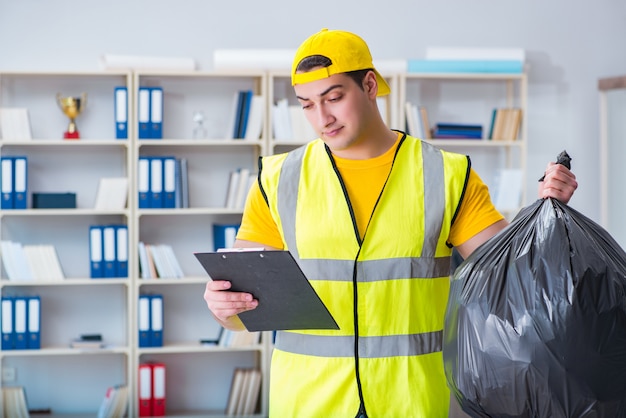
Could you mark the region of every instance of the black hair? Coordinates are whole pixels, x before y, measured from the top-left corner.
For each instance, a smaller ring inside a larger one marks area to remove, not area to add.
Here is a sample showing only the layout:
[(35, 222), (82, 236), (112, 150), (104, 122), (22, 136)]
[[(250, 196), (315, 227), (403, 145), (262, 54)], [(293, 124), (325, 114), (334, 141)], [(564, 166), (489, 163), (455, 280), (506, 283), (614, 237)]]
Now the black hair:
[[(320, 67), (324, 68), (329, 66), (333, 63), (328, 57), (321, 55), (312, 55), (301, 60), (298, 64), (296, 68), (296, 72), (308, 72), (312, 70)], [(363, 70), (358, 70), (346, 72), (345, 74), (352, 78), (359, 87), (364, 91), (363, 82), (366, 74), (374, 69), (361, 69)]]

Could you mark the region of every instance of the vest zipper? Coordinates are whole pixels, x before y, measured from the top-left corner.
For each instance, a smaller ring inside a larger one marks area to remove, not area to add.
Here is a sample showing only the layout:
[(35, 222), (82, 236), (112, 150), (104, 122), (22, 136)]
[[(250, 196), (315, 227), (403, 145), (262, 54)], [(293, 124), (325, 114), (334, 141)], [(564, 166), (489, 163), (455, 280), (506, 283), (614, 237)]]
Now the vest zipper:
[(361, 251), (368, 227), (388, 181), (398, 152), (406, 137), (406, 133), (400, 140), (395, 152), (393, 161), (389, 172), (377, 199), (369, 219), (362, 238), (359, 232), (355, 214), (345, 185), (341, 175), (337, 167), (329, 147), (325, 143), (325, 149), (338, 179), (348, 206), (349, 211), (352, 221), (355, 234), (359, 247), (354, 260), (353, 269), (353, 284), (354, 346), (355, 375), (359, 398), (359, 409), (355, 418), (368, 418), (366, 410), (360, 374), (359, 359), (359, 337), (358, 314), (358, 302), (357, 271), (358, 259)]

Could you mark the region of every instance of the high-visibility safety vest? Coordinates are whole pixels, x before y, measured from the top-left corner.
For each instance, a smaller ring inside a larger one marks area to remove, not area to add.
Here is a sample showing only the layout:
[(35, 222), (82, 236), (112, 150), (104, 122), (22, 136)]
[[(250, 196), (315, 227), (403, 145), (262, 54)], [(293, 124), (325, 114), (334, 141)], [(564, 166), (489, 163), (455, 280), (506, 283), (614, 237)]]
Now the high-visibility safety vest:
[(449, 290), (451, 249), (446, 241), (469, 176), (470, 164), (468, 156), (445, 152), (410, 136), (404, 136), (398, 146), (390, 172), (371, 217), (366, 233), (360, 238), (347, 193), (329, 151), (320, 139), (288, 153), (262, 158), (260, 162), (262, 191), (286, 245), (339, 325), (339, 330), (278, 331), (271, 362), (270, 387), (270, 416), (276, 418), (299, 417), (355, 417), (360, 410), (369, 418), (448, 417), (450, 396), (444, 373), (442, 350), (444, 317)]

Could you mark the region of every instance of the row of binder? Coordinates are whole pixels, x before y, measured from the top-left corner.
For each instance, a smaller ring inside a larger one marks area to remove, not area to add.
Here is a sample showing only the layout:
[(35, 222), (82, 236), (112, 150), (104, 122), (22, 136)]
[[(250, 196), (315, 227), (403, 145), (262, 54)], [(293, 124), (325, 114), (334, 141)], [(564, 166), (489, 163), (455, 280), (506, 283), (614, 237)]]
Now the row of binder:
[(139, 415), (141, 417), (165, 416), (166, 404), (166, 367), (164, 363), (158, 362), (148, 362), (139, 364), (138, 377), (138, 393)]
[(139, 296), (138, 311), (138, 333), (139, 347), (159, 347), (163, 346), (163, 294), (143, 294)]
[(138, 162), (138, 205), (140, 209), (159, 208), (184, 208), (189, 207), (187, 171), (187, 160), (183, 158), (181, 159), (171, 156), (140, 156)]
[(28, 185), (27, 178), (27, 174), (28, 170), (27, 165), (28, 160), (26, 156), (4, 156), (0, 158), (1, 169), (0, 173), (1, 191), (1, 209), (27, 209), (27, 189)]
[(40, 340), (41, 300), (39, 296), (2, 296), (1, 301), (1, 311), (2, 337), (1, 350), (28, 349), (40, 349), (41, 345)]
[(162, 125), (163, 119), (163, 91), (162, 87), (139, 87), (138, 94), (138, 139), (163, 139)]
[(90, 260), (90, 278), (105, 278), (128, 277), (128, 229), (127, 225), (111, 224), (113, 225), (91, 225), (89, 232)]

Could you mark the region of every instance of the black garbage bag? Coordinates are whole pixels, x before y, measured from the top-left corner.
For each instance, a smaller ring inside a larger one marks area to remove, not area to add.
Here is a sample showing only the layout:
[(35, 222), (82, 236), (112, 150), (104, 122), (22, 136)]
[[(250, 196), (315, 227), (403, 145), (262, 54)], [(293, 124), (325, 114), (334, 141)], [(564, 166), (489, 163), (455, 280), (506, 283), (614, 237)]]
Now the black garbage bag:
[(443, 354), (448, 385), (463, 410), (473, 417), (626, 417), (626, 254), (606, 230), (572, 208), (554, 199), (541, 199), (520, 211), (509, 226), (480, 247), (458, 267), (454, 274), (445, 320)]

